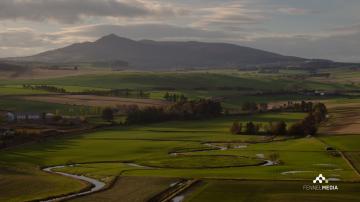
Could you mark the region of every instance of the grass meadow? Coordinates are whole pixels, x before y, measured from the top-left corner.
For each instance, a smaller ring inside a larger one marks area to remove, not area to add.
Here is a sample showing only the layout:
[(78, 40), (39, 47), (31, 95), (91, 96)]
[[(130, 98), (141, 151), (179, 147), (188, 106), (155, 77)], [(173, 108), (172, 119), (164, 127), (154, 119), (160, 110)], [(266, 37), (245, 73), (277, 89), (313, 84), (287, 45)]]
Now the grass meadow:
[[(326, 152), (324, 143), (314, 138), (307, 138), (277, 141), (266, 143), (249, 144), (244, 148), (221, 151), (202, 144), (206, 142), (232, 142), (263, 141), (265, 137), (249, 135), (231, 135), (227, 129), (233, 121), (240, 117), (231, 117), (198, 122), (194, 121), (174, 122), (111, 129), (69, 138), (63, 137), (0, 152), (0, 169), (7, 172), (1, 172), (0, 177), (2, 182), (10, 182), (0, 190), (1, 200), (6, 201), (12, 200), (17, 201), (38, 199), (59, 194), (64, 194), (84, 188), (86, 185), (74, 180), (41, 172), (40, 168), (45, 166), (69, 164), (79, 164), (73, 167), (66, 167), (66, 172), (81, 174), (97, 178), (106, 182), (110, 181), (119, 175), (124, 176), (186, 178), (250, 179), (285, 180), (310, 180), (320, 172), (328, 176), (336, 176), (342, 180), (356, 180), (356, 174), (342, 158), (329, 156)], [(242, 119), (261, 122), (282, 119), (292, 122), (302, 118), (303, 114), (281, 114), (262, 114)], [(263, 154), (266, 158), (273, 153), (278, 153), (283, 164), (278, 166), (260, 166), (238, 167), (239, 166), (255, 164), (262, 160), (257, 158), (257, 154)], [(23, 183), (25, 179), (33, 182), (34, 186), (22, 186), (21, 196), (13, 196), (17, 191), (10, 191)], [(143, 164), (154, 167), (168, 167), (161, 169), (152, 169), (135, 167), (126, 163)], [(175, 151), (187, 151), (186, 156), (174, 157), (168, 154)], [(283, 174), (290, 171), (307, 171), (293, 174)], [(44, 187), (39, 190), (37, 186)], [(220, 162), (219, 157), (224, 157)], [(67, 186), (63, 186), (66, 182)]]
[[(181, 178), (194, 178), (203, 180), (203, 184), (187, 195), (185, 200), (194, 202), (231, 201), (359, 201), (359, 183), (360, 178), (344, 158), (330, 155), (325, 149), (330, 146), (344, 152), (357, 168), (359, 164), (359, 134), (330, 136), (325, 133), (318, 137), (295, 138), (291, 137), (278, 137), (274, 139), (266, 136), (245, 134), (233, 135), (228, 131), (235, 120), (244, 124), (249, 121), (264, 125), (270, 122), (285, 121), (289, 126), (305, 117), (305, 113), (262, 113), (247, 116), (227, 116), (206, 120), (176, 121), (130, 126), (119, 126), (77, 136), (49, 138), (33, 143), (0, 151), (0, 201), (30, 201), (79, 191), (87, 187), (85, 183), (68, 178), (43, 172), (40, 168), (57, 165), (76, 164), (57, 170), (59, 171), (93, 177), (109, 184), (114, 182), (113, 187), (105, 191), (78, 198), (73, 201), (144, 201), (165, 189), (172, 183)], [(264, 75), (254, 72), (243, 72), (232, 70), (221, 72), (214, 70), (207, 71), (168, 73), (125, 72), (109, 74), (71, 76), (62, 78), (22, 80), (0, 80), (0, 95), (22, 95), (47, 94), (47, 92), (38, 91), (20, 88), (22, 84), (43, 84), (62, 87), (71, 92), (120, 88), (142, 89), (150, 93), (151, 98), (161, 99), (166, 91), (183, 93), (190, 98), (224, 97), (224, 106), (231, 108), (239, 108), (244, 101), (269, 102), (309, 99), (332, 99), (331, 108), (347, 105), (353, 106), (359, 100), (336, 97), (319, 97), (299, 95), (268, 96), (244, 95), (249, 92), (309, 89), (314, 90), (350, 90), (357, 89), (356, 85), (345, 82), (330, 82), (319, 79), (297, 80), (286, 77), (305, 73), (300, 71), (294, 72), (286, 70), (279, 75)], [(0, 100), (0, 109), (19, 111), (50, 112), (68, 115), (91, 115), (99, 111), (89, 107), (24, 100), (18, 97), (2, 96)], [(306, 192), (302, 190), (303, 183), (310, 183), (320, 172), (328, 178), (341, 180), (339, 192)], [(270, 166), (258, 165), (271, 158), (275, 153), (280, 165)], [(331, 109), (330, 113), (336, 120), (329, 123), (339, 123), (338, 112)], [(345, 74), (333, 71), (336, 78), (347, 78)], [(227, 150), (216, 149), (213, 145), (230, 146)], [(241, 90), (219, 90), (219, 87), (239, 88)], [(96, 123), (103, 121), (94, 116), (90, 121)], [(117, 122), (125, 118), (118, 117)]]

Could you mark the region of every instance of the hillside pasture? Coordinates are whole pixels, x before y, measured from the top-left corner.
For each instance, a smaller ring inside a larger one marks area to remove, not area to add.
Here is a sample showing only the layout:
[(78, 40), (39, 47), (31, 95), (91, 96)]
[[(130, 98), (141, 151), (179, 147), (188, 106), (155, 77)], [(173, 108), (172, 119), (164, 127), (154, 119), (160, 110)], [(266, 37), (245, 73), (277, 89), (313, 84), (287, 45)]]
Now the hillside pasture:
[(49, 92), (43, 90), (27, 89), (24, 88), (20, 85), (3, 85), (5, 86), (0, 86), (0, 96), (5, 96), (20, 95), (24, 95), (41, 94), (49, 94)]
[(39, 68), (35, 67), (33, 68), (27, 69), (27, 71), (16, 74), (13, 72), (7, 72), (1, 71), (0, 78), (1, 80), (6, 81), (10, 81), (15, 82), (20, 84), (21, 83), (25, 80), (38, 79), (50, 79), (62, 77), (73, 76), (89, 75), (98, 74), (98, 75), (105, 74), (109, 74), (112, 72), (110, 69), (102, 68), (93, 68), (83, 67), (79, 68), (76, 72), (73, 68), (67, 67), (66, 68), (58, 67), (61, 69), (51, 68)]
[(298, 89), (335, 90), (352, 89), (356, 88), (347, 85), (313, 81), (308, 81), (304, 83), (303, 80), (289, 79), (276, 76), (251, 75), (245, 74), (227, 73), (227, 71), (217, 72), (216, 73), (209, 71), (210, 72), (200, 71), (188, 72), (163, 72), (159, 73), (143, 72), (127, 72), (99, 73), (77, 76), (73, 76), (65, 75), (61, 78), (43, 79), (13, 80), (15, 81), (5, 80), (1, 81), (0, 84), (30, 84), (34, 85), (39, 84), (43, 84), (60, 86), (65, 84), (69, 86), (74, 86), (89, 87), (109, 89), (141, 89), (145, 90), (164, 89), (189, 90), (204, 89), (208, 90), (223, 87), (239, 88), (245, 90), (294, 90)]
[(0, 109), (3, 110), (13, 111), (20, 112), (45, 112), (63, 115), (76, 116), (98, 115), (99, 113), (97, 109), (93, 107), (85, 106), (77, 106), (65, 104), (48, 103), (41, 100), (37, 101), (33, 101), (21, 99), (18, 97), (5, 97), (1, 99), (0, 100)]

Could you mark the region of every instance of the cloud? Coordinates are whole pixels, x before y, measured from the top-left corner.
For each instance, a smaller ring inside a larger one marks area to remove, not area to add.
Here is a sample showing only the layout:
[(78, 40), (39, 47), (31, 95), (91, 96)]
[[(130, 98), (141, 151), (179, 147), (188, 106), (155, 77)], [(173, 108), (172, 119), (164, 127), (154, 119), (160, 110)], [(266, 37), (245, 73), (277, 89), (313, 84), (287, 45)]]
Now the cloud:
[[(320, 58), (347, 62), (351, 61), (360, 62), (360, 41), (360, 26), (356, 29), (357, 26), (352, 26), (342, 29), (344, 30), (336, 30), (332, 32), (328, 32), (311, 34), (300, 34), (302, 35), (292, 34), (285, 35), (279, 34), (274, 34), (267, 36), (256, 37), (249, 41), (241, 43), (246, 45), (287, 55), (291, 55), (309, 58)], [(351, 32), (347, 31), (351, 29)]]
[(358, 2), (346, 4), (355, 11), (343, 9), (339, 3), (322, 4), (318, 2), (307, 0), (301, 3), (294, 0), (285, 2), (276, 0), (152, 0), (0, 0), (0, 57), (15, 55), (32, 55), (39, 51), (62, 47), (76, 42), (93, 41), (105, 35), (113, 33), (124, 37), (136, 39), (171, 40), (187, 41), (192, 40), (214, 42), (229, 42), (286, 54), (305, 57), (325, 58), (346, 61), (360, 61), (360, 50), (356, 47), (360, 47), (360, 25), (341, 27), (336, 26), (357, 21), (356, 14)]
[(192, 24), (195, 26), (201, 27), (203, 28), (220, 27), (229, 29), (233, 31), (238, 30), (242, 30), (243, 25), (252, 25), (261, 23), (268, 19), (265, 15), (263, 11), (249, 8), (246, 4), (240, 3), (228, 3), (223, 5), (206, 8), (200, 9), (200, 12), (202, 12), (202, 18), (198, 21)]
[(163, 6), (156, 2), (141, 0), (68, 0), (0, 0), (0, 19), (3, 20), (18, 20), (16, 19), (35, 21), (53, 21), (70, 24), (80, 21), (87, 17), (105, 17), (128, 18), (157, 16), (176, 15), (184, 12), (180, 9), (173, 8), (169, 6)]
[(31, 47), (0, 47), (0, 57), (4, 58), (11, 57), (15, 57), (29, 55), (34, 55), (34, 54), (42, 52), (48, 50), (44, 47), (35, 47), (37, 48)]
[(48, 35), (57, 40), (67, 41), (72, 40), (77, 38), (81, 38), (85, 40), (92, 39), (96, 39), (105, 35), (112, 33), (116, 34), (120, 36), (135, 39), (142, 39), (165, 40), (217, 40), (229, 37), (231, 35), (221, 31), (212, 31), (198, 28), (184, 27), (166, 24), (152, 23), (147, 24), (118, 25), (107, 24), (91, 25), (86, 26), (72, 27), (66, 28), (59, 32)]
[(292, 34), (272, 33), (244, 33), (239, 35), (238, 32), (215, 31), (191, 27), (185, 27), (167, 24), (151, 23), (153, 24), (140, 24), (122, 25), (104, 24), (81, 26), (63, 28), (61, 31), (45, 33), (29, 28), (10, 28), (0, 31), (0, 57), (31, 55), (44, 51), (69, 45), (73, 43), (88, 41), (94, 41), (107, 34), (114, 33), (120, 36), (135, 39), (172, 40), (177, 40), (186, 41), (193, 40), (213, 42), (227, 42), (262, 49), (287, 55), (291, 55), (309, 58), (321, 58), (342, 61), (360, 61), (360, 30), (360, 26), (356, 25), (345, 27), (341, 27), (317, 33)]
[(301, 8), (287, 7), (280, 7), (282, 8), (278, 8), (277, 11), (283, 14), (292, 15), (305, 15), (310, 13), (310, 11), (306, 9)]
[(8, 47), (6, 48), (14, 47), (18, 47), (16, 48), (23, 47), (40, 47), (46, 45), (50, 44), (49, 43), (45, 37), (41, 34), (30, 28), (9, 28), (2, 31), (0, 31), (0, 47)]

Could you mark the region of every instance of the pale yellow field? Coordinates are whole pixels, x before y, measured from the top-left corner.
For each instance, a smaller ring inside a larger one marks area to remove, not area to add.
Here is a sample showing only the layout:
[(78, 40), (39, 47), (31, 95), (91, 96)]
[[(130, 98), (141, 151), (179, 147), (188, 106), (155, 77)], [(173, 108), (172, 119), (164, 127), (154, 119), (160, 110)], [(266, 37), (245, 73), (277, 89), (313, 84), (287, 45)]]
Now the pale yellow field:
[(360, 103), (332, 103), (327, 105), (329, 109), (329, 120), (325, 123), (323, 125), (320, 129), (320, 133), (325, 134), (334, 134), (338, 135), (345, 134), (360, 134)]

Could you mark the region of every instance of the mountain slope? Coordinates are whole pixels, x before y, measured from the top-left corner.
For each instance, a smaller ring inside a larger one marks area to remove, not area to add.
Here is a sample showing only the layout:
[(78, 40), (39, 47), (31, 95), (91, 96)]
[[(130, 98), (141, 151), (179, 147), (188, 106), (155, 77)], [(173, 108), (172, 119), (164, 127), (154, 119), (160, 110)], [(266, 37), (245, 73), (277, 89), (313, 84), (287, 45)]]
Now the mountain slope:
[(294, 57), (290, 57), (255, 49), (231, 44), (221, 43), (185, 42), (160, 42), (147, 40), (137, 41), (124, 38), (111, 34), (100, 39), (94, 42), (88, 42), (75, 44), (62, 48), (42, 53), (29, 57), (17, 58), (17, 60), (24, 61), (30, 61), (56, 63), (88, 62), (111, 61), (127, 61), (131, 67), (141, 69), (162, 69), (185, 68), (200, 68), (223, 67), (240, 67), (252, 65), (277, 64), (286, 64), (304, 61), (304, 59)]

